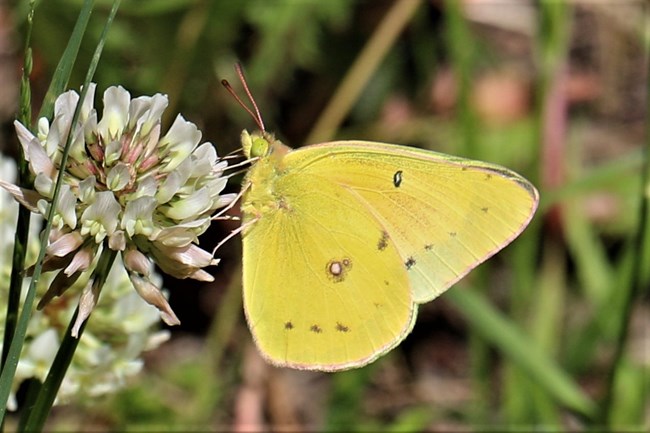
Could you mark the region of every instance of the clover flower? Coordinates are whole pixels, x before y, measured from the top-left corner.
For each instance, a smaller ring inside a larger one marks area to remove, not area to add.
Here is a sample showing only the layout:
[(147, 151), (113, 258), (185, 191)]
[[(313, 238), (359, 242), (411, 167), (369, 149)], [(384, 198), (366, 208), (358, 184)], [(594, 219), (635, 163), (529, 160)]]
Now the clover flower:
[[(74, 357), (57, 395), (56, 404), (98, 396), (113, 392), (125, 386), (130, 378), (143, 368), (142, 352), (156, 348), (169, 338), (169, 331), (158, 330), (158, 314), (156, 309), (143, 301), (133, 289), (129, 278), (123, 267), (114, 266), (107, 280), (103, 295), (94, 312), (94, 319), (86, 327), (84, 338), (80, 340)], [(17, 408), (15, 392), (23, 381), (30, 378), (45, 379), (76, 306), (79, 297), (78, 290), (85, 286), (91, 272), (85, 272), (73, 285), (73, 290), (67, 291), (40, 311), (35, 312), (30, 319), (27, 334), (27, 344), (23, 347), (7, 407), (13, 411)], [(0, 305), (6, 305), (8, 294), (17, 207), (8, 194), (0, 189)], [(0, 155), (0, 175), (4, 181), (13, 181), (16, 176), (16, 167), (12, 160)], [(36, 259), (39, 248), (39, 239), (31, 235), (27, 250), (27, 262), (31, 263)], [(37, 294), (43, 294), (54, 278), (46, 273), (37, 285)], [(0, 313), (0, 333), (4, 332), (6, 308), (1, 308)], [(149, 278), (157, 284), (161, 283), (161, 277), (150, 268)]]
[[(156, 284), (151, 281), (149, 264), (152, 259), (162, 271), (178, 278), (191, 278), (203, 281), (213, 281), (213, 277), (201, 268), (219, 263), (211, 254), (198, 247), (198, 236), (208, 228), (212, 213), (233, 200), (234, 194), (221, 194), (228, 180), (222, 175), (227, 163), (219, 159), (213, 145), (208, 142), (200, 144), (201, 133), (196, 126), (179, 115), (165, 134), (161, 136), (161, 116), (168, 103), (167, 96), (159, 94), (131, 99), (130, 93), (120, 86), (107, 88), (103, 95), (104, 107), (101, 120), (93, 106), (95, 84), (91, 84), (81, 107), (81, 115), (75, 125), (70, 125), (80, 95), (70, 90), (56, 98), (53, 122), (40, 118), (36, 136), (19, 122), (15, 122), (18, 137), (35, 178), (33, 191), (4, 182), (0, 182), (19, 202), (34, 212), (47, 216), (50, 207), (59, 170), (64, 170), (63, 180), (53, 219), (43, 271), (60, 271), (39, 303), (40, 309), (53, 298), (60, 295), (86, 271), (93, 268), (105, 247), (120, 252), (133, 287), (144, 300), (157, 307), (163, 320), (171, 325), (180, 323)], [(90, 283), (82, 291), (78, 320), (73, 330), (75, 335), (96, 304), (98, 295)], [(69, 133), (73, 137), (66, 166), (61, 168), (62, 153)]]

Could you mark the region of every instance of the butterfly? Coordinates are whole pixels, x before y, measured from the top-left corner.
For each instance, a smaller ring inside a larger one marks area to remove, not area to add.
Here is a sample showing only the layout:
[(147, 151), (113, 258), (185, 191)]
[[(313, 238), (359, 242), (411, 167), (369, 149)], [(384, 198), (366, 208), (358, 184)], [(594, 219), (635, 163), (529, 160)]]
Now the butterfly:
[(538, 205), (539, 195), (534, 186), (515, 172), (499, 166), (405, 146), (365, 141), (335, 141), (291, 149), (265, 130), (261, 117), (239, 67), (239, 75), (256, 113), (245, 107), (258, 123), (260, 131), (252, 133), (244, 131), (241, 138), (244, 154), (252, 163), (245, 177), (242, 190), (243, 298), (246, 318), (257, 347), (266, 360), (277, 366), (308, 370), (337, 371), (364, 366), (396, 347), (413, 329), (419, 304), (433, 300), (473, 269), (515, 239), (529, 223)]

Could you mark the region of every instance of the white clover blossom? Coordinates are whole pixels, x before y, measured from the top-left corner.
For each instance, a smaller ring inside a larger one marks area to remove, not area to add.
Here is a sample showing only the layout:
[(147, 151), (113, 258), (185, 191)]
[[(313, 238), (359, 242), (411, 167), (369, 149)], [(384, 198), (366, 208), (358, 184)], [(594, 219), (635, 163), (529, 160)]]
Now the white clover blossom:
[[(123, 253), (123, 261), (136, 292), (145, 300), (158, 308), (164, 321), (171, 325), (180, 323), (156, 284), (151, 281), (147, 263), (152, 260), (165, 272), (177, 278), (191, 278), (203, 281), (213, 281), (213, 277), (201, 268), (219, 263), (212, 255), (197, 246), (198, 238), (208, 227), (213, 213), (233, 200), (235, 194), (221, 194), (228, 180), (222, 174), (228, 163), (219, 159), (214, 146), (208, 142), (201, 143), (201, 133), (196, 126), (179, 115), (165, 134), (161, 136), (161, 116), (168, 104), (167, 96), (159, 94), (131, 99), (130, 93), (120, 86), (109, 87), (104, 93), (104, 107), (101, 119), (93, 105), (96, 84), (91, 84), (83, 102), (79, 121), (72, 127), (72, 117), (80, 96), (74, 91), (69, 91), (56, 98), (53, 122), (40, 118), (36, 136), (19, 122), (15, 122), (16, 131), (35, 181), (33, 192), (6, 182), (0, 182), (19, 202), (34, 212), (46, 216), (50, 208), (67, 136), (71, 134), (72, 142), (53, 219), (44, 270), (62, 270), (38, 306), (43, 307), (50, 299), (61, 294), (84, 272), (93, 267), (102, 251), (106, 248)], [(74, 333), (95, 306), (97, 293), (82, 292), (79, 320)]]
[[(156, 309), (142, 300), (133, 289), (129, 276), (123, 267), (114, 266), (109, 275), (101, 298), (79, 344), (58, 392), (55, 404), (77, 401), (114, 392), (125, 386), (130, 378), (142, 370), (143, 365), (142, 353), (157, 347), (169, 338), (169, 331), (158, 329), (159, 315)], [(15, 393), (22, 382), (29, 378), (45, 379), (76, 306), (79, 296), (79, 289), (87, 284), (91, 272), (82, 272), (71, 289), (31, 316), (27, 332), (27, 341), (20, 356), (8, 405), (9, 410), (17, 409)], [(7, 301), (17, 212), (17, 204), (0, 188), (0, 305), (6, 305)], [(7, 182), (14, 182), (16, 175), (16, 167), (12, 160), (0, 155), (0, 177)], [(30, 236), (27, 254), (27, 263), (32, 263), (36, 258), (39, 247), (38, 236)], [(55, 278), (46, 273), (37, 285), (37, 293), (42, 296)], [(162, 278), (153, 271), (153, 263), (147, 262), (145, 266), (151, 280), (157, 285), (161, 284)], [(0, 333), (4, 332), (6, 307), (0, 310)], [(80, 234), (74, 231), (64, 243), (76, 244), (72, 239)], [(23, 295), (26, 291), (26, 280)]]

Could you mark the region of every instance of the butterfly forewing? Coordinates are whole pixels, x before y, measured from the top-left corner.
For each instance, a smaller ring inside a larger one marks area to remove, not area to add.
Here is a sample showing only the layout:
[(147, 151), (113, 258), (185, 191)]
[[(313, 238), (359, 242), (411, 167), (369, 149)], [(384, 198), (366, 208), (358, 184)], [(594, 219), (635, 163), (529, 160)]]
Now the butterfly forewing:
[(498, 166), (405, 147), (379, 143), (359, 142), (334, 142), (300, 149), (287, 155), (286, 162), (299, 176), (320, 179), (320, 183), (336, 185), (345, 190), (372, 216), (373, 223), (383, 228), (383, 241), (375, 246), (394, 245), (399, 254), (399, 262), (391, 265), (395, 268), (401, 267), (407, 270), (415, 302), (421, 303), (432, 300), (476, 266), (494, 254), (514, 239), (528, 224), (537, 206), (538, 196), (534, 187), (514, 172)]

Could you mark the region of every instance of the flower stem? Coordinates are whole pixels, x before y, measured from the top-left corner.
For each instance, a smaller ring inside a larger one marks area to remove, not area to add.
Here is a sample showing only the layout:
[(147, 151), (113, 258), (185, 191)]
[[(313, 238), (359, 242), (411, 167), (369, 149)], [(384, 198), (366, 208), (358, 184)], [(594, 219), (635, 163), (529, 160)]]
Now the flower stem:
[[(26, 208), (21, 206), (18, 211), (17, 223), (10, 280), (10, 288), (7, 303), (7, 309), (2, 356), (0, 365), (4, 366), (8, 356), (9, 348), (15, 332), (18, 316), (22, 288), (23, 276), (31, 215), (30, 211)], [(25, 125), (29, 125), (31, 121), (31, 94), (29, 78), (32, 68), (32, 58), (30, 44), (34, 10), (34, 5), (32, 1), (27, 20), (27, 32), (25, 46), (25, 57), (21, 82), (21, 100), (19, 120)], [(18, 181), (20, 186), (29, 187), (32, 182), (28, 164), (23, 155), (18, 162), (19, 176)]]
[[(52, 365), (33, 407), (29, 408), (23, 412), (25, 417), (21, 421), (18, 431), (42, 431), (47, 418), (74, 354), (88, 319), (83, 323), (79, 329), (77, 338), (72, 336), (72, 328), (76, 321), (79, 313), (79, 306), (75, 312), (64, 335), (63, 339)], [(92, 279), (93, 291), (99, 294), (107, 278), (118, 252), (105, 247), (93, 273)]]

